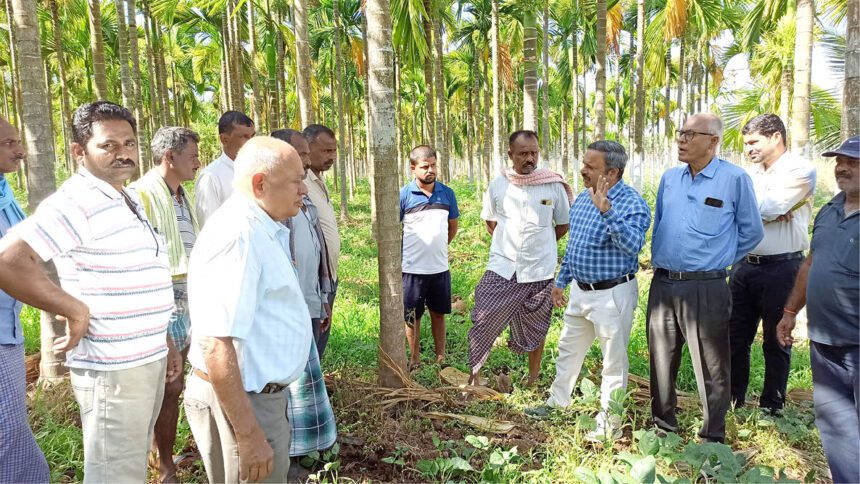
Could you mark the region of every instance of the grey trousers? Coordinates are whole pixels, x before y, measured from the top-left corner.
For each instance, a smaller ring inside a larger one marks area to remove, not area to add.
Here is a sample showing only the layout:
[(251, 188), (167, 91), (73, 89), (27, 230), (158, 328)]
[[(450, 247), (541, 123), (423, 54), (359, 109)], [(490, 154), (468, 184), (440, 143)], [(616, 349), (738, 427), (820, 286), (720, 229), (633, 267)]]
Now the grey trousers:
[[(210, 483), (239, 483), (239, 461), (237, 444), (232, 427), (220, 405), (212, 385), (192, 373), (188, 377), (184, 400), (186, 415), (193, 435), (196, 442)], [(287, 410), (287, 391), (271, 394), (247, 393), (256, 418), (274, 453), (273, 472), (262, 482), (281, 483), (286, 482), (290, 463), (289, 458), (291, 431), (290, 423), (285, 417)]]
[(651, 284), (647, 312), (647, 330), (650, 358), (650, 387), (652, 399), (652, 413), (655, 423), (664, 430), (677, 431), (678, 422), (675, 413), (677, 403), (676, 382), (682, 354), (683, 343), (687, 343), (691, 358), (703, 411), (703, 425), (698, 435), (704, 439), (723, 442), (725, 435), (725, 416), (729, 408), (731, 399), (729, 321), (731, 310), (731, 294), (726, 279), (677, 281), (669, 280), (667, 276), (655, 274)]

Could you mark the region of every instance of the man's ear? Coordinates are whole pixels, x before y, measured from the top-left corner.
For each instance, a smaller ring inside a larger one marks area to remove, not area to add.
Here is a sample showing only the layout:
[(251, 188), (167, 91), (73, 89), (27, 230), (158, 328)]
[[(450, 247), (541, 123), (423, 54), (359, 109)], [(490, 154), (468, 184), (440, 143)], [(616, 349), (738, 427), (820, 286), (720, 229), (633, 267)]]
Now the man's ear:
[(80, 162), (83, 157), (85, 153), (85, 149), (84, 146), (74, 141), (71, 145), (71, 150), (73, 158), (77, 161)]
[(251, 178), (253, 192), (256, 198), (262, 198), (264, 191), (264, 186), (265, 174), (261, 173), (255, 173)]
[(174, 159), (173, 153), (172, 149), (168, 149), (165, 153), (163, 162), (165, 161), (171, 164), (173, 163)]

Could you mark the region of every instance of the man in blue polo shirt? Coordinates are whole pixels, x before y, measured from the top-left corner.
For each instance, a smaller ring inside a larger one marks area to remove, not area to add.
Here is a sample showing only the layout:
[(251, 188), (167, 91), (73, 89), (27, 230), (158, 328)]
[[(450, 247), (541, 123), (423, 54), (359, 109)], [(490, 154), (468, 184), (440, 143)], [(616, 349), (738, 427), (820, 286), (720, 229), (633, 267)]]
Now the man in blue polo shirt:
[(448, 261), (448, 246), (457, 232), (459, 212), (454, 192), (436, 179), (436, 151), (432, 148), (423, 144), (410, 151), (410, 165), (414, 180), (400, 190), (400, 218), (403, 223), (402, 264), (406, 333), (410, 351), (410, 371), (420, 365), (420, 322), (425, 306), (429, 309), (437, 363), (442, 363), (445, 356), (446, 334), (444, 315), (451, 312), (451, 282)]
[(816, 422), (834, 483), (860, 483), (860, 135), (845, 140), (839, 149), (821, 154), (825, 157), (836, 157), (835, 176), (840, 192), (818, 212), (814, 222), (810, 253), (798, 273), (794, 288), (784, 307), (784, 315), (777, 327), (777, 337), (782, 345), (791, 346), (796, 313), (807, 303), (807, 311)]
[(700, 113), (690, 117), (678, 133), (678, 156), (683, 165), (667, 170), (661, 179), (656, 200), (652, 244), (652, 263), (655, 269), (650, 289), (647, 313), (647, 330), (650, 358), (650, 382), (653, 421), (661, 429), (674, 432), (679, 428), (675, 412), (677, 401), (675, 385), (685, 341), (689, 349), (703, 411), (703, 424), (699, 434), (703, 440), (721, 442), (725, 439), (725, 417), (731, 402), (729, 318), (731, 309), (731, 294), (726, 280), (728, 267), (740, 260), (762, 240), (764, 231), (751, 178), (743, 169), (716, 156), (723, 132), (722, 120), (712, 114)]

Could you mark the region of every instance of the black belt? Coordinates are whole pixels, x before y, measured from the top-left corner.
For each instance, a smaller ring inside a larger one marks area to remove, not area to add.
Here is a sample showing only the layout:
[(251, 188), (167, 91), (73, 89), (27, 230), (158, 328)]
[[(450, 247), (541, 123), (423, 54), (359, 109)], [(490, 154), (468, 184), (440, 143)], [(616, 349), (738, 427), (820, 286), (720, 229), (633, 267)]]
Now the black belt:
[(635, 274), (628, 274), (614, 279), (601, 281), (594, 283), (590, 283), (576, 282), (579, 288), (584, 291), (603, 290), (608, 289), (627, 282), (635, 278)]
[(655, 270), (655, 275), (666, 276), (670, 280), (684, 281), (685, 280), (703, 280), (718, 279), (727, 277), (727, 271), (723, 269), (711, 271), (695, 271), (687, 272), (671, 271), (659, 268)]
[[(275, 383), (269, 383), (259, 392), (250, 392), (253, 393), (268, 394), (272, 394), (279, 393), (286, 389), (288, 385), (279, 384)], [(208, 374), (197, 368), (192, 369), (193, 374), (205, 381), (211, 383)]]
[(761, 255), (749, 254), (745, 256), (744, 260), (748, 263), (756, 265), (766, 264), (774, 262), (798, 259), (803, 259), (803, 251), (771, 255)]

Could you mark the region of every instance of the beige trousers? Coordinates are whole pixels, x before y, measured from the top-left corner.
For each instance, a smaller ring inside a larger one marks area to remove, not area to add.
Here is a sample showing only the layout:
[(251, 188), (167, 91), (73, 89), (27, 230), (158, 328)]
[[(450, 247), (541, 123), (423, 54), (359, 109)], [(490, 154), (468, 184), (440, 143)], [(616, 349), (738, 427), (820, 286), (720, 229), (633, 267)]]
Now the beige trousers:
[[(239, 483), (239, 462), (237, 445), (232, 427), (222, 409), (211, 384), (200, 378), (192, 372), (188, 377), (184, 399), (185, 413), (203, 461), (209, 483)], [(264, 482), (281, 483), (286, 482), (290, 463), (289, 458), (291, 427), (286, 417), (287, 407), (287, 392), (283, 391), (275, 394), (265, 394), (247, 393), (258, 422), (274, 452), (274, 462), (273, 471)]]
[(75, 397), (79, 405), (82, 424), (84, 451), (84, 483), (140, 483), (146, 481), (148, 456), (155, 422), (160, 412), (165, 384), (166, 358), (138, 367), (124, 370), (106, 371), (71, 369), (71, 381)]

